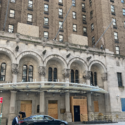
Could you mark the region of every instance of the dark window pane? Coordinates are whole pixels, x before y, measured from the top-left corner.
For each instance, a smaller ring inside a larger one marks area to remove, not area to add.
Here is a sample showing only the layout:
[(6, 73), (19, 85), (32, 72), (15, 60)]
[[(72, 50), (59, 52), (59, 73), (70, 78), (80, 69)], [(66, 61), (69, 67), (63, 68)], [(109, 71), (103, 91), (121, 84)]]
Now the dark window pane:
[(52, 81), (52, 69), (53, 68), (49, 67), (48, 74), (48, 81)]
[(79, 83), (79, 71), (77, 69), (75, 72), (75, 82), (78, 83)]
[(74, 70), (71, 70), (71, 83), (74, 83)]
[(54, 68), (54, 81), (57, 81), (57, 68)]

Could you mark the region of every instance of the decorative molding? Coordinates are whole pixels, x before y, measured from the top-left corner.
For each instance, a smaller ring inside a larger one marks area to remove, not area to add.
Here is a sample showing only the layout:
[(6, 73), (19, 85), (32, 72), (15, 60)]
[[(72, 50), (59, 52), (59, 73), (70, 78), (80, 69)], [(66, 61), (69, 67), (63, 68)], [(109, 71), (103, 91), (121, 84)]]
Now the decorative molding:
[(19, 69), (18, 64), (14, 64), (13, 62), (12, 67), (12, 73), (14, 74), (18, 74), (19, 73)]
[(69, 78), (70, 74), (71, 69), (70, 71), (70, 69), (65, 69), (64, 68), (63, 73), (64, 78)]
[(85, 79), (90, 79), (91, 77), (91, 71), (85, 71), (83, 77)]
[(46, 67), (44, 66), (40, 66), (38, 72), (39, 70), (39, 73), (40, 75), (45, 77), (46, 73)]
[(107, 81), (108, 80), (108, 76), (107, 73), (103, 73), (102, 75), (102, 79), (103, 81)]

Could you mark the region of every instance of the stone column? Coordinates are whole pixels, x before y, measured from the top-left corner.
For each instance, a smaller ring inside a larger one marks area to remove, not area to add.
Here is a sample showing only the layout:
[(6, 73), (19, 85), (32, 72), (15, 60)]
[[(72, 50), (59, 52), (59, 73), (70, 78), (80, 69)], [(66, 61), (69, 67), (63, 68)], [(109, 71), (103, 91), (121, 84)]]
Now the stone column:
[[(109, 93), (106, 93), (105, 96), (105, 110), (106, 114), (110, 114), (111, 113), (110, 102), (110, 97)], [(104, 90), (108, 92), (108, 86), (107, 81), (108, 77), (107, 73), (103, 73), (102, 75), (102, 79), (104, 86)]]
[(87, 98), (88, 110), (88, 115), (89, 121), (95, 120), (94, 119), (94, 112), (92, 110), (92, 104), (91, 93), (87, 93)]
[(70, 69), (64, 69), (63, 71), (63, 75), (66, 83), (67, 88), (69, 85), (69, 81), (70, 73)]
[(64, 115), (66, 121), (68, 122), (72, 122), (72, 114), (70, 112), (70, 94), (71, 93), (67, 92), (65, 94), (65, 105), (66, 111)]
[(85, 71), (84, 74), (83, 78), (87, 79), (86, 80), (86, 84), (89, 85), (90, 85), (91, 72), (92, 71)]
[(16, 108), (16, 93), (18, 92), (14, 91), (11, 91), (10, 103), (9, 114), (8, 125), (12, 125), (12, 121), (13, 119), (16, 115), (15, 110), (16, 112), (15, 106)]
[[(46, 68), (44, 66), (40, 66), (38, 72), (39, 70), (39, 73), (41, 77), (41, 81), (45, 81), (46, 72)], [(44, 86), (44, 83), (40, 84), (43, 86)]]
[(12, 75), (13, 77), (12, 82), (15, 83), (17, 82), (17, 76), (19, 71), (18, 64), (12, 64)]
[(45, 92), (40, 92), (40, 114), (43, 115), (45, 114), (45, 97), (43, 96), (45, 96), (44, 93)]

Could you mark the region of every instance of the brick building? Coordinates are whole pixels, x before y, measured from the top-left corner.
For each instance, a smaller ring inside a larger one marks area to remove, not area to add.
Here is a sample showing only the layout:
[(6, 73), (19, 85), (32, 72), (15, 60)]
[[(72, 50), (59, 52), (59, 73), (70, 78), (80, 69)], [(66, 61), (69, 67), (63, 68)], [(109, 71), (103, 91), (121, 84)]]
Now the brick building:
[[(124, 44), (125, 16), (124, 17), (125, 6), (124, 1), (118, 0), (73, 0), (74, 3), (66, 20), (62, 28), (59, 33), (59, 36), (57, 37), (58, 41), (63, 42), (68, 42), (71, 34), (75, 34), (84, 36), (88, 36), (89, 46), (93, 46), (98, 39), (99, 39), (101, 35), (111, 22), (113, 18), (113, 26), (110, 27), (102, 39), (97, 46), (99, 48), (102, 46), (118, 54), (124, 55)], [(46, 37), (51, 40), (54, 39), (55, 36), (64, 19), (72, 3), (72, 0), (10, 0), (5, 31), (14, 32), (14, 33), (18, 32), (17, 29), (18, 22), (31, 25), (38, 26), (39, 28), (39, 37)], [(5, 19), (7, 4), (8, 0), (1, 0), (0, 21), (0, 29), (3, 30)]]
[[(115, 121), (117, 120), (124, 121), (125, 115), (125, 88), (124, 90), (125, 82), (125, 67), (124, 52), (123, 36), (124, 28), (124, 6), (123, 1), (109, 0), (73, 0), (73, 6), (63, 26), (61, 24), (72, 3), (72, 0), (10, 0), (7, 17), (5, 31), (2, 31), (4, 27), (7, 4), (7, 0), (2, 0), (0, 8), (0, 53), (0, 97), (3, 97), (3, 104), (2, 125), (10, 125), (14, 117), (21, 111), (25, 111), (27, 117), (31, 115), (40, 114), (49, 115), (57, 119), (61, 119), (70, 122), (98, 120), (102, 114), (103, 119)], [(92, 43), (92, 37), (96, 42), (98, 39), (110, 23), (113, 17), (113, 27), (110, 27), (102, 39), (97, 46), (99, 48), (92, 48), (94, 41)], [(61, 28), (57, 40), (58, 41), (53, 40), (60, 26)], [(100, 47), (104, 42), (105, 49), (100, 49)], [(120, 55), (119, 55), (119, 47), (120, 49)], [(115, 53), (117, 48), (117, 54)]]

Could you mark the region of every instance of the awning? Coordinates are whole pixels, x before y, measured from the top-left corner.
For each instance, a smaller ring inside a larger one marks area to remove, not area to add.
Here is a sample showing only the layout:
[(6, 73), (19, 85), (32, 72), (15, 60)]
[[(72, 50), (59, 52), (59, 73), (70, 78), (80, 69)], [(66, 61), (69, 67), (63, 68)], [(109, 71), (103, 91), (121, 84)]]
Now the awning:
[(10, 83), (6, 83), (0, 84), (0, 91), (16, 91), (31, 92), (38, 92), (45, 91), (49, 92), (62, 93), (60, 92), (64, 93), (66, 92), (75, 93), (84, 93), (88, 92), (103, 93), (109, 93), (103, 89), (98, 87), (99, 86), (92, 86), (84, 84), (75, 83), (63, 82), (55, 82), (45, 81), (41, 81), (39, 82), (26, 82)]

